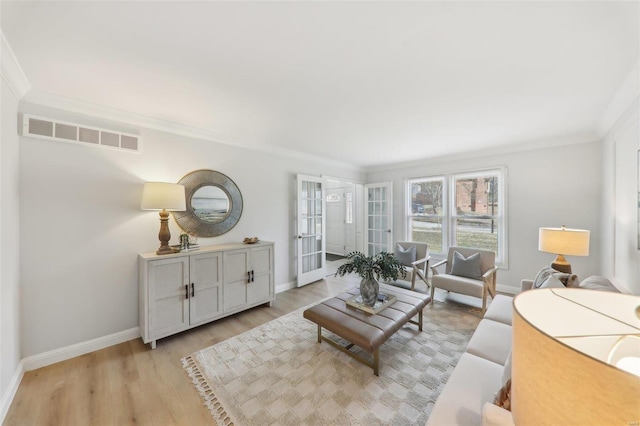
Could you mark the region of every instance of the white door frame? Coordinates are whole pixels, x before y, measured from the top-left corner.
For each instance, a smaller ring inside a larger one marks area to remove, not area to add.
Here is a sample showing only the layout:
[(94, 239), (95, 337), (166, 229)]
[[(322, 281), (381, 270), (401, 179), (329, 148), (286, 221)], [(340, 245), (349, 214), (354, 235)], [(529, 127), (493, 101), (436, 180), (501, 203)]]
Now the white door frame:
[[(296, 286), (300, 287), (324, 278), (326, 274), (326, 206), (324, 186), (324, 178), (320, 177), (297, 174), (297, 215), (296, 230), (297, 252), (297, 281)], [(309, 191), (314, 190), (312, 195)], [(317, 246), (320, 240), (320, 247)]]
[(364, 184), (364, 238), (366, 254), (373, 255), (383, 251), (392, 252), (393, 242), (393, 182), (383, 182), (383, 183)]

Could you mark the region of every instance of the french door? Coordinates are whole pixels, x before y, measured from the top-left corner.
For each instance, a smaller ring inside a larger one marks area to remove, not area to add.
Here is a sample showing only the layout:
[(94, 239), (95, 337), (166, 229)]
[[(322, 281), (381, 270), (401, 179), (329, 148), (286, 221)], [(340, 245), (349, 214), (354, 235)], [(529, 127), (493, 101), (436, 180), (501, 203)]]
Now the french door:
[(392, 182), (369, 184), (365, 185), (365, 217), (365, 245), (368, 255), (374, 255), (383, 251), (392, 252), (393, 242), (392, 223)]
[(326, 248), (325, 234), (326, 220), (323, 178), (303, 175), (297, 175), (297, 287), (322, 279), (325, 275), (326, 258), (325, 260)]

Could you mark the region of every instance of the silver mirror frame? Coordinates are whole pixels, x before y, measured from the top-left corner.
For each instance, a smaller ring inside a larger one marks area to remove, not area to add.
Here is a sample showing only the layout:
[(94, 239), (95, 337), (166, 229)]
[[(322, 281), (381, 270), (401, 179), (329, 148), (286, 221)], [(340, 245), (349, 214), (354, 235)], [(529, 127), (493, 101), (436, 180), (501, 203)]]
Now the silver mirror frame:
[[(203, 169), (188, 173), (177, 182), (185, 187), (185, 193), (187, 210), (180, 212), (173, 212), (174, 217), (178, 225), (187, 233), (194, 233), (199, 237), (215, 237), (223, 234), (231, 230), (238, 222), (241, 216), (243, 208), (243, 203), (242, 196), (239, 189), (236, 185), (228, 176), (213, 170)], [(229, 198), (230, 208), (228, 214), (222, 221), (214, 223), (205, 222), (198, 217), (195, 213), (192, 206), (191, 200), (195, 192), (203, 186), (216, 186), (223, 190)]]

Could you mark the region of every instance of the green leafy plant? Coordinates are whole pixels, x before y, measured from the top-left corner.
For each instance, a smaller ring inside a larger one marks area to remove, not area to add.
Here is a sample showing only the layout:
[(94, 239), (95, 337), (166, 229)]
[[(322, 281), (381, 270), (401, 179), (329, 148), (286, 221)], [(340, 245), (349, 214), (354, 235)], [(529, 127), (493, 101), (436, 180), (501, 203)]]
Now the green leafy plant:
[(386, 281), (395, 281), (401, 276), (406, 278), (406, 272), (403, 266), (393, 254), (386, 252), (382, 252), (374, 256), (366, 256), (360, 252), (352, 252), (347, 255), (348, 261), (337, 268), (336, 276), (343, 276), (349, 273), (356, 273), (363, 279), (371, 280), (375, 278), (377, 281), (381, 278)]

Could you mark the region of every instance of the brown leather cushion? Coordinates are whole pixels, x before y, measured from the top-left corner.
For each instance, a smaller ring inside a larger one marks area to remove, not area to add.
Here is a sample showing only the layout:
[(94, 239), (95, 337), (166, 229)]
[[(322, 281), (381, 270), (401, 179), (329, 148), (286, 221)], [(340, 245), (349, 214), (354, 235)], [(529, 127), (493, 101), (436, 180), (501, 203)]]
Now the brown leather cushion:
[(395, 303), (375, 315), (370, 314), (349, 306), (345, 302), (347, 298), (360, 293), (357, 288), (353, 289), (305, 310), (303, 316), (313, 322), (367, 351), (372, 352), (385, 342), (394, 333), (425, 307), (431, 301), (430, 296), (386, 285), (380, 283), (380, 292), (392, 294), (398, 299)]

